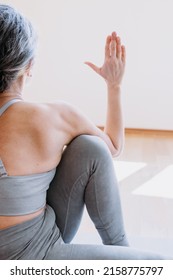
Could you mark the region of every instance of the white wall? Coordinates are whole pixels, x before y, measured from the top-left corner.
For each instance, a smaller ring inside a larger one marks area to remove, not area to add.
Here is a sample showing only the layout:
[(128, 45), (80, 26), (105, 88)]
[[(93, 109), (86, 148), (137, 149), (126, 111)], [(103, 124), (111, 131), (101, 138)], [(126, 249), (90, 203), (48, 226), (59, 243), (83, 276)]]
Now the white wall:
[(0, 2), (14, 5), (27, 15), (34, 23), (38, 30), (40, 43), (34, 77), (32, 82), (26, 90), (26, 99), (34, 101), (53, 101), (59, 99), (64, 99), (79, 107), (98, 125), (103, 125), (104, 123), (106, 104), (106, 88), (103, 80), (82, 63), (86, 60), (90, 60), (99, 65), (101, 65), (103, 61), (105, 37), (113, 30), (117, 31), (120, 35), (127, 48), (127, 66), (123, 86), (123, 98), (125, 121), (126, 127), (141, 128), (164, 129), (173, 130), (173, 112), (172, 108), (173, 100), (173, 38), (172, 33), (173, 19), (172, 15), (173, 7), (173, 0), (66, 0), (8, 0)]

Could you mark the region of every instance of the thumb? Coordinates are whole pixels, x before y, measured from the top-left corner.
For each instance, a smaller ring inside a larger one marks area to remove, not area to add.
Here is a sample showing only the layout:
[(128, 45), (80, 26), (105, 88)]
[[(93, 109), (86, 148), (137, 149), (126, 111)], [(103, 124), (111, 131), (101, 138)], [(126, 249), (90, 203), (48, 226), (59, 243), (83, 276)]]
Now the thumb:
[(88, 62), (83, 62), (90, 67), (92, 69), (98, 74), (100, 74), (100, 68), (93, 64), (94, 63)]

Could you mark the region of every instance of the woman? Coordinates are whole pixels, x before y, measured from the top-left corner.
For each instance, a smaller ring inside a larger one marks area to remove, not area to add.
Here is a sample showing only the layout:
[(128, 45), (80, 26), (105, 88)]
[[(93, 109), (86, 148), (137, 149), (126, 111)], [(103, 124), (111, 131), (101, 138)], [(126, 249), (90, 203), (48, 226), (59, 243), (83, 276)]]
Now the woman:
[[(143, 252), (128, 247), (128, 243), (124, 229), (117, 183), (112, 162), (112, 156), (118, 156), (122, 150), (123, 142), (123, 128), (121, 108), (121, 97), (120, 88), (125, 66), (125, 47), (121, 45), (120, 39), (115, 32), (107, 37), (105, 49), (105, 61), (102, 67), (98, 67), (89, 62), (85, 63), (105, 79), (107, 85), (108, 99), (106, 124), (104, 133), (100, 130), (81, 113), (70, 105), (63, 102), (59, 102), (55, 104), (39, 104), (24, 102), (22, 94), (27, 78), (32, 76), (32, 69), (34, 61), (36, 44), (36, 35), (30, 22), (13, 8), (6, 5), (0, 5), (0, 259), (161, 259), (165, 257), (153, 253)], [(89, 214), (102, 239), (104, 245), (85, 245), (69, 244), (78, 229), (85, 203)]]

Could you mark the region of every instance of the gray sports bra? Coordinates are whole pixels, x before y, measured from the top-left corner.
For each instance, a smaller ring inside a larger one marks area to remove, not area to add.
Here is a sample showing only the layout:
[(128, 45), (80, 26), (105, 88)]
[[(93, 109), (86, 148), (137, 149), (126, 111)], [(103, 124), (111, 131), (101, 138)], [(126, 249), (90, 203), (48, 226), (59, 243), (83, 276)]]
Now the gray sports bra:
[[(9, 216), (24, 215), (28, 214), (33, 213), (44, 207), (46, 203), (46, 193), (49, 187), (49, 185), (53, 178), (55, 174), (55, 168), (47, 172), (36, 174), (20, 176), (8, 176), (8, 175), (1, 159), (0, 160), (0, 216)], [(13, 99), (8, 102), (0, 108), (0, 117), (7, 108), (16, 102), (21, 101), (18, 99)]]

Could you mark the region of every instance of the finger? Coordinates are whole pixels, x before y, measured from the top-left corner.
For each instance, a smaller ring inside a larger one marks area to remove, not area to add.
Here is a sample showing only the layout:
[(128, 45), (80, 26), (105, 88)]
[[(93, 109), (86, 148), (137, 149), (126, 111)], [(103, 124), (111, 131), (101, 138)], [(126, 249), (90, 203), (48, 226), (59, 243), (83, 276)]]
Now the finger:
[(117, 33), (113, 32), (111, 38), (111, 56), (115, 56), (116, 54), (116, 34)]
[(110, 56), (110, 48), (111, 36), (107, 36), (105, 48), (105, 58), (109, 58)]
[(97, 73), (100, 74), (100, 68), (93, 64), (94, 63), (89, 62), (85, 62), (85, 64), (89, 66), (91, 68)]
[(121, 41), (120, 37), (116, 37), (116, 56), (117, 58), (121, 58)]
[(114, 31), (113, 33), (112, 31), (112, 38), (115, 39), (116, 39), (117, 35), (118, 34)]
[(127, 61), (126, 60), (126, 51), (125, 46), (122, 45), (121, 48), (121, 53), (122, 53), (121, 57), (123, 62)]

